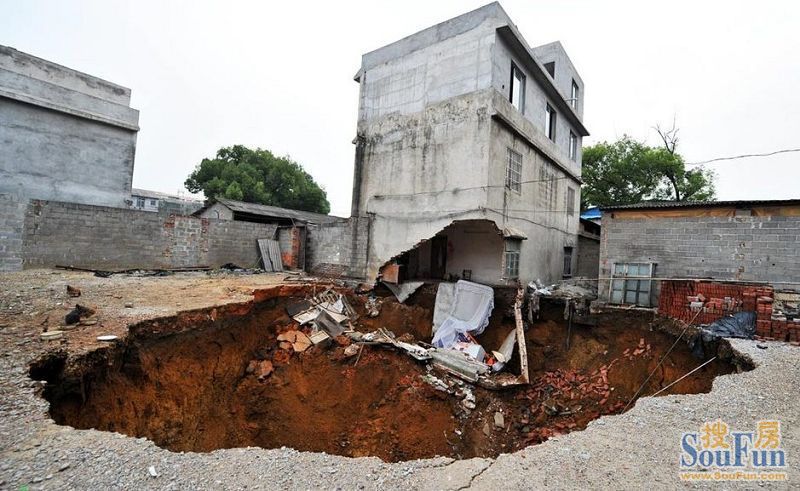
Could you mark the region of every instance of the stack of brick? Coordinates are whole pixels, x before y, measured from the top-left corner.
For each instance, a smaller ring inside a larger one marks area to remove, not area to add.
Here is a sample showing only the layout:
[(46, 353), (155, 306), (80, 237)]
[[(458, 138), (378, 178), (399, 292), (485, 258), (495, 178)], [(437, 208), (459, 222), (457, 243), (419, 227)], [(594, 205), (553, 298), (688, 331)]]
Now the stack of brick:
[(767, 286), (733, 283), (721, 283), (710, 281), (687, 281), (664, 281), (661, 286), (661, 291), (659, 299), (659, 312), (663, 315), (688, 322), (693, 320), (697, 324), (710, 324), (722, 318), (741, 311), (756, 311), (756, 298), (760, 296), (767, 296), (772, 297), (772, 288)]
[(664, 281), (661, 286), (661, 292), (659, 300), (659, 314), (689, 322), (693, 320), (695, 324), (706, 325), (737, 312), (756, 312), (756, 339), (787, 341), (800, 344), (800, 318), (788, 318), (782, 311), (773, 309), (774, 297), (774, 290), (771, 286), (736, 283), (719, 283), (711, 281)]

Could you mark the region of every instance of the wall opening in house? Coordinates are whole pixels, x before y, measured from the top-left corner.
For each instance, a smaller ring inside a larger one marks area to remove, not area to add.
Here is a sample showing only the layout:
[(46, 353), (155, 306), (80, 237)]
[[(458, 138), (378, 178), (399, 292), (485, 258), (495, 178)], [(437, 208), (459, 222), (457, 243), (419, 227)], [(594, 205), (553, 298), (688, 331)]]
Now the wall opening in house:
[(487, 220), (462, 220), (454, 222), (429, 239), (421, 242), (414, 248), (398, 256), (394, 261), (400, 271), (397, 282), (412, 280), (449, 280), (466, 279), (464, 272), (468, 272), (471, 281), (492, 285), (501, 283), (505, 276), (504, 265), (505, 244), (502, 235), (493, 221)]
[[(256, 446), (267, 448), (288, 447), (347, 456), (376, 456), (388, 462), (442, 456), (457, 458), (491, 457), (523, 448), (559, 434), (581, 429), (600, 415), (619, 413), (675, 339), (659, 325), (636, 316), (620, 315), (599, 319), (595, 327), (573, 325), (569, 350), (565, 347), (566, 325), (561, 319), (562, 308), (542, 309), (545, 319), (532, 324), (526, 334), (532, 385), (497, 391), (471, 387), (475, 403), (468, 409), (462, 383), (451, 393), (439, 391), (426, 378), (446, 376), (400, 351), (365, 344), (355, 356), (342, 339), (325, 348), (316, 345), (300, 353), (286, 348), (276, 337), (298, 328), (286, 309), (320, 289), (295, 289), (289, 296), (263, 300), (245, 314), (217, 314), (213, 309), (141, 323), (127, 339), (112, 347), (67, 360), (64, 352), (50, 354), (31, 365), (31, 377), (48, 382), (43, 396), (50, 402), (50, 414), (58, 424), (116, 432), (148, 439), (168, 450), (206, 452), (221, 448)], [(346, 291), (346, 298), (360, 315), (354, 325), (359, 331), (370, 332), (385, 326), (403, 340), (430, 340), (435, 287), (427, 284), (403, 305), (381, 290), (375, 300)], [(641, 393), (648, 396), (704, 362), (693, 357), (685, 343), (680, 343)], [(506, 315), (509, 297), (498, 291), (492, 321), (478, 341), (488, 349), (496, 349), (515, 325)], [(736, 370), (733, 364), (717, 360), (669, 389), (667, 393), (708, 392), (715, 376)], [(507, 366), (509, 370), (520, 370), (516, 353)], [(376, 301), (380, 305), (377, 317), (367, 315)]]

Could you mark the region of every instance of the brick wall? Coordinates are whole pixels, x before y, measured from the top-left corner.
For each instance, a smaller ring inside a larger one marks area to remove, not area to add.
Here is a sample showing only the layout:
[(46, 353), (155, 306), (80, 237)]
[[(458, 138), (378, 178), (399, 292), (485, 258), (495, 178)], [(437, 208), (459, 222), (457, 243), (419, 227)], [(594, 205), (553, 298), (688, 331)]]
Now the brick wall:
[(296, 269), (302, 269), (304, 265), (304, 255), (305, 251), (303, 246), (305, 235), (305, 227), (291, 226), (282, 226), (278, 228), (277, 235), (281, 253), (282, 261), (285, 268)]
[(257, 238), (274, 238), (276, 225), (159, 214), (136, 210), (37, 200), (31, 200), (25, 210), (22, 256), (25, 267), (44, 267), (62, 265), (101, 269), (121, 269), (138, 268), (149, 269), (206, 266), (216, 267), (231, 262), (243, 267), (256, 267), (260, 263), (256, 242)]
[[(662, 278), (704, 278), (774, 283), (782, 283), (785, 288), (800, 288), (800, 216), (745, 216), (713, 217), (709, 216), (677, 217), (625, 218), (625, 213), (603, 213), (600, 252), (600, 277), (610, 278), (612, 264), (631, 262), (656, 262), (655, 276)], [(600, 299), (608, 299), (609, 281), (599, 281)], [(660, 290), (660, 282), (654, 282), (656, 300)]]
[(22, 269), (22, 242), (24, 224), (25, 210), (25, 204), (12, 195), (0, 195), (0, 272), (7, 271), (17, 271)]
[(364, 278), (366, 274), (367, 252), (369, 237), (370, 217), (352, 217), (348, 219), (328, 224), (321, 224), (309, 225), (306, 243), (306, 254), (307, 268), (310, 272), (322, 276)]

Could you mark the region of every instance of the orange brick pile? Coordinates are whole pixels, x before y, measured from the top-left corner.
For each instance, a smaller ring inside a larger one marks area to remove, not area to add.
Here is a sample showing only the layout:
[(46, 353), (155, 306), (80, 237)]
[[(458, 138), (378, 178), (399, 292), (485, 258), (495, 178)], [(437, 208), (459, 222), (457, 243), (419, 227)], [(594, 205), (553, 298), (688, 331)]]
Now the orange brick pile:
[(708, 325), (724, 317), (743, 311), (756, 313), (756, 338), (761, 339), (796, 342), (800, 342), (800, 319), (788, 320), (781, 312), (773, 312), (774, 290), (771, 286), (733, 283), (719, 283), (711, 281), (663, 281), (659, 301), (659, 314), (689, 322), (695, 318), (694, 324)]

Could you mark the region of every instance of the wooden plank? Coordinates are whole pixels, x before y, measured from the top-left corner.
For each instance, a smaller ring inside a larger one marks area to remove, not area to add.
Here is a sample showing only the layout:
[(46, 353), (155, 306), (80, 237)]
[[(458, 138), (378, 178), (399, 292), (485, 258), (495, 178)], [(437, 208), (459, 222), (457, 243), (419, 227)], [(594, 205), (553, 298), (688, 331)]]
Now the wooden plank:
[(273, 267), (272, 261), (270, 257), (269, 246), (270, 239), (257, 239), (257, 242), (263, 266), (263, 269), (267, 272), (274, 272), (275, 270)]
[(516, 326), (516, 333), (518, 349), (520, 360), (521, 373), (520, 378), (524, 384), (530, 384), (527, 354), (527, 350), (524, 330), (521, 309), (524, 292), (523, 288), (519, 288), (517, 294), (514, 306), (514, 311)]
[(282, 262), (281, 253), (279, 243), (277, 240), (270, 240), (268, 243), (269, 251), (269, 255), (272, 265), (273, 271), (277, 272), (281, 272), (284, 270)]

